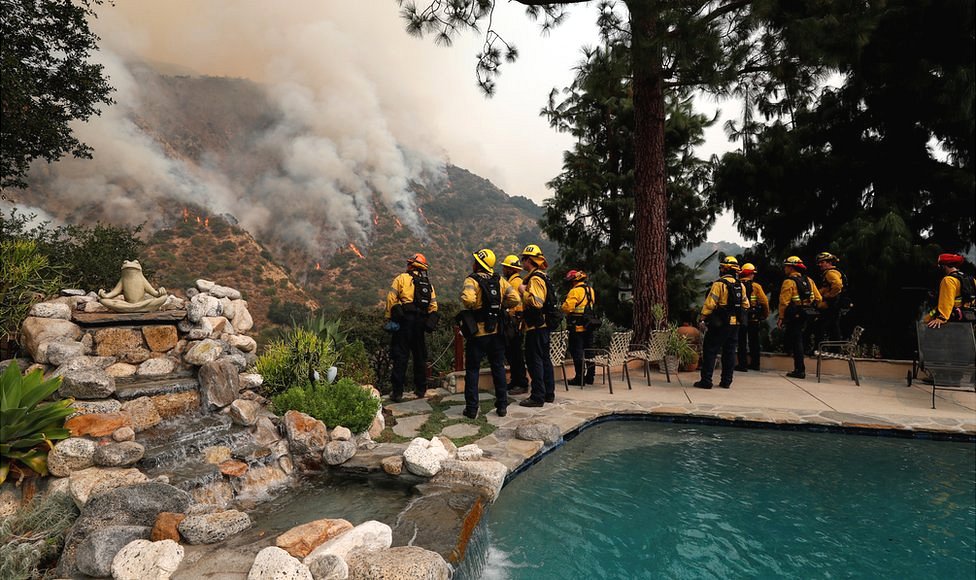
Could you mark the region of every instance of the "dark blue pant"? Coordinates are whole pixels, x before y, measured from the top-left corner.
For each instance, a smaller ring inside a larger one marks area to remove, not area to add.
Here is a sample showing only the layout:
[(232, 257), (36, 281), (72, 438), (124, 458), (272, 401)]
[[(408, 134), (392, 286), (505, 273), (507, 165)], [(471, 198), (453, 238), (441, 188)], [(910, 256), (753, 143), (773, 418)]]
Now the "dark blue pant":
[(760, 369), (760, 344), (759, 339), (760, 323), (751, 323), (740, 326), (738, 342), (738, 366), (745, 367), (756, 370)]
[(500, 333), (489, 335), (472, 337), (465, 340), (465, 407), (470, 412), (477, 412), (479, 408), (479, 393), (478, 389), (481, 360), (487, 355), (491, 370), (496, 399), (495, 404), (496, 409), (506, 409), (508, 404), (504, 362), (504, 354), (505, 350), (504, 339)]
[(524, 356), (524, 333), (519, 332), (506, 340), (505, 351), (505, 357), (510, 367), (511, 379), (508, 385), (512, 388), (516, 388), (520, 387), (527, 388), (529, 385)]
[(427, 356), (426, 339), (424, 330), (425, 320), (410, 317), (400, 321), (400, 329), (392, 334), (390, 352), (392, 363), (391, 383), (393, 397), (402, 397), (406, 378), (406, 371), (409, 359), (412, 353), (413, 359), (414, 391), (421, 397), (426, 391), (426, 362)]
[(784, 348), (786, 352), (792, 354), (794, 362), (794, 371), (802, 373), (805, 373), (804, 349), (804, 339), (805, 319), (800, 319), (793, 321), (788, 321), (784, 323)]
[(527, 369), (531, 380), (531, 399), (542, 402), (554, 400), (555, 392), (554, 374), (550, 350), (550, 331), (545, 327), (526, 331), (525, 342), (525, 356)]
[(732, 384), (734, 368), (736, 361), (736, 349), (738, 341), (739, 326), (726, 324), (720, 327), (709, 328), (705, 335), (703, 343), (703, 363), (700, 370), (702, 383), (712, 384), (712, 376), (719, 353), (721, 353), (722, 370), (721, 383)]
[(584, 357), (586, 350), (593, 349), (593, 331), (577, 332), (571, 329), (568, 336), (568, 350), (574, 362), (575, 373), (574, 377), (578, 383), (585, 376), (586, 379), (592, 381), (595, 375), (595, 365), (592, 363), (587, 363), (584, 376)]

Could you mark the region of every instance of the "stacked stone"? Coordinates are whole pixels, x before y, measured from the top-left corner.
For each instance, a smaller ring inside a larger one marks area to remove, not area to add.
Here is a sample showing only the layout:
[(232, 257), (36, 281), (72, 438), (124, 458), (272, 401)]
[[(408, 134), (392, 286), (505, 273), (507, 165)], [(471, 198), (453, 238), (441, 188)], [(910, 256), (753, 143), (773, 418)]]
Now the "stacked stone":
[(186, 319), (180, 322), (179, 329), (189, 340), (218, 339), (245, 353), (253, 353), (256, 349), (256, 340), (244, 334), (253, 327), (253, 320), (247, 306), (247, 302), (241, 298), (241, 293), (236, 289), (220, 285), (208, 280), (198, 279), (194, 288), (187, 289), (186, 293), (189, 299)]

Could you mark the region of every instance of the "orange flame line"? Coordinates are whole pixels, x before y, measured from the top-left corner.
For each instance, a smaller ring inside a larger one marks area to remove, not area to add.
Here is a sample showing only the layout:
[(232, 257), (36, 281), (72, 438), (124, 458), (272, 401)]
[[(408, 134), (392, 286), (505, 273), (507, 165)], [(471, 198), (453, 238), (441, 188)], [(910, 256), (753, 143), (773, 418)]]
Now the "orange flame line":
[(363, 258), (365, 257), (358, 249), (354, 244), (350, 242), (348, 246), (359, 258)]

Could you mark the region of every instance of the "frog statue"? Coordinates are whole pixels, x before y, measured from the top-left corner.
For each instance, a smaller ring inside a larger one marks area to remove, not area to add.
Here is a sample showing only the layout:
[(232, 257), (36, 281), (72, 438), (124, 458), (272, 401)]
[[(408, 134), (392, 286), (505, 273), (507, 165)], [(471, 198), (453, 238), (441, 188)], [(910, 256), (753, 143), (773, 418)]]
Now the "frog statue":
[[(143, 274), (142, 268), (138, 260), (129, 261), (125, 260), (122, 265), (120, 280), (111, 291), (106, 292), (101, 288), (98, 293), (100, 303), (111, 310), (117, 312), (129, 313), (134, 312), (151, 312), (156, 311), (166, 302), (168, 295), (164, 287), (160, 287), (155, 290)], [(121, 294), (124, 299), (115, 298)]]

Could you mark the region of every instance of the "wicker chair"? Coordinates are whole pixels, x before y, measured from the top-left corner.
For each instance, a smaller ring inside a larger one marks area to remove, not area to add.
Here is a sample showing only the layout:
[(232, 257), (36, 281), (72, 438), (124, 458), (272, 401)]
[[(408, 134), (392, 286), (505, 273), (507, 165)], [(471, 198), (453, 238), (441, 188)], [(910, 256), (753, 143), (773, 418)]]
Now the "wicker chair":
[(603, 380), (608, 383), (610, 394), (613, 394), (612, 381), (612, 367), (620, 365), (623, 369), (622, 374), (627, 379), (628, 389), (632, 389), (627, 363), (628, 359), (628, 348), (633, 336), (633, 331), (613, 332), (609, 349), (587, 349), (584, 353), (584, 362), (603, 368)]
[(816, 351), (817, 361), (817, 379), (819, 384), (821, 377), (821, 364), (823, 359), (832, 359), (847, 360), (851, 377), (855, 382), (857, 386), (860, 386), (854, 358), (855, 352), (864, 329), (856, 325), (849, 340), (845, 341), (823, 341), (819, 343)]
[(550, 353), (552, 364), (554, 368), (558, 366), (562, 371), (565, 389), (568, 391), (568, 382), (565, 369), (565, 356), (568, 345), (568, 330), (561, 330), (550, 333)]
[(668, 336), (668, 331), (658, 330), (660, 331), (653, 331), (649, 342), (645, 344), (633, 344), (629, 346), (628, 360), (640, 360), (644, 362), (644, 372), (647, 383), (650, 387), (650, 362), (660, 362), (664, 369), (666, 374), (667, 382), (670, 383), (670, 371), (665, 353), (665, 348)]

